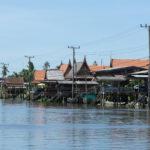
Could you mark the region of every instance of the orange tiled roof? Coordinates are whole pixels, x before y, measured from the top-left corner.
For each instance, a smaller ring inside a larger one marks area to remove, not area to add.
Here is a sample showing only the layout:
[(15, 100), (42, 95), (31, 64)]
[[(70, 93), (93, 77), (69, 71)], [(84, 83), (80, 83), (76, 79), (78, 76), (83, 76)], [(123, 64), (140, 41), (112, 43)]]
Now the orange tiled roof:
[(111, 67), (123, 67), (134, 66), (139, 67), (148, 68), (149, 62), (148, 60), (136, 59), (112, 59), (111, 65), (113, 66)]
[(90, 66), (89, 67), (91, 72), (95, 72), (103, 69), (110, 68), (107, 66), (102, 66), (96, 65), (92, 65)]
[(34, 73), (34, 80), (37, 81), (43, 81), (44, 80), (46, 75), (46, 71), (44, 70), (36, 70)]
[(66, 72), (69, 65), (67, 64), (63, 64), (61, 65), (59, 70), (63, 72), (64, 75), (65, 73)]

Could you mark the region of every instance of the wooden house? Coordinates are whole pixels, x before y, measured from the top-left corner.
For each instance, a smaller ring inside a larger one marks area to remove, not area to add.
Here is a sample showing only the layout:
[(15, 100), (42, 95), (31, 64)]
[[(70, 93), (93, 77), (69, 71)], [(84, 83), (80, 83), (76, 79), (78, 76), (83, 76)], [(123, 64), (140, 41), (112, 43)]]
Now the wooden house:
[[(80, 95), (81, 93), (90, 92), (96, 92), (96, 88), (98, 84), (96, 81), (93, 81), (94, 77), (90, 70), (90, 69), (87, 63), (86, 58), (84, 58), (83, 62), (76, 62), (75, 60), (74, 69), (74, 77), (75, 81), (74, 82), (74, 86), (75, 90), (74, 91), (76, 95)], [(73, 83), (72, 78), (73, 80), (73, 68), (74, 67), (70, 66), (68, 68), (69, 71), (65, 75), (65, 80), (63, 81), (59, 81), (59, 87), (60, 91), (64, 97), (71, 97)]]
[(26, 88), (24, 84), (24, 80), (23, 77), (7, 77), (9, 78), (5, 78), (3, 84), (2, 82), (2, 87), (3, 89), (1, 94), (6, 98), (13, 98), (19, 96), (23, 96), (21, 95), (25, 93), (23, 92), (27, 89)]
[(57, 69), (51, 69), (47, 71), (46, 74), (46, 79), (41, 83), (44, 83), (46, 86), (45, 92), (44, 92), (46, 97), (53, 98), (59, 96), (59, 95), (58, 91), (59, 93), (58, 81), (62, 81), (64, 80), (64, 76), (62, 72), (63, 71), (61, 71)]
[[(132, 66), (128, 65), (130, 66), (115, 67), (101, 70), (96, 72), (96, 76), (98, 83), (99, 81), (100, 87), (100, 93), (108, 96), (108, 94), (110, 98), (113, 97), (113, 100), (118, 101), (127, 101), (127, 97), (130, 95), (133, 95), (130, 97), (134, 97), (136, 100), (137, 93), (135, 91), (133, 86), (129, 86), (130, 80), (129, 75), (133, 73), (138, 71), (142, 71), (146, 70), (145, 67), (141, 66)], [(118, 98), (115, 98), (116, 97)]]
[[(83, 81), (87, 81), (85, 80), (91, 81), (93, 79), (93, 75), (92, 75), (89, 67), (87, 63), (86, 58), (84, 58), (83, 62), (76, 62), (75, 60), (74, 69), (74, 76), (76, 81), (81, 81), (79, 80)], [(69, 70), (68, 75), (67, 73), (65, 77), (66, 79), (67, 80), (72, 80), (73, 74), (73, 66), (70, 71)]]

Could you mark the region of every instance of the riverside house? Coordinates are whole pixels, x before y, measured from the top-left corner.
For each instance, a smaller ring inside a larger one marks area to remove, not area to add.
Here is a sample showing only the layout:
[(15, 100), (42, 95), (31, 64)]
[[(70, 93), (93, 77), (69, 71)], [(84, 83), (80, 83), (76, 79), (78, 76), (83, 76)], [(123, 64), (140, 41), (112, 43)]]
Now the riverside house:
[[(100, 70), (96, 71), (96, 78), (100, 85), (100, 89), (101, 97), (113, 97), (111, 94), (115, 95), (116, 98), (117, 96), (117, 100), (121, 101), (128, 98), (124, 98), (132, 94), (132, 97), (136, 98), (138, 94), (135, 88), (137, 82), (137, 78), (133, 78), (133, 76), (131, 77), (132, 74), (136, 72), (142, 72), (146, 70), (147, 70), (148, 64), (149, 63), (148, 60), (130, 59), (112, 59), (110, 63), (110, 68)], [(145, 90), (145, 94), (147, 92), (146, 88)], [(107, 96), (110, 95), (112, 96)], [(114, 97), (113, 100), (115, 99)], [(140, 83), (139, 81), (138, 83)]]
[(26, 88), (25, 86), (23, 77), (7, 77), (9, 78), (5, 78), (1, 84), (2, 89), (1, 92), (1, 97), (8, 98), (15, 98), (19, 96), (21, 98), (25, 97), (24, 96), (24, 95)]
[[(60, 69), (51, 69), (46, 71), (42, 70), (39, 70), (35, 71), (34, 75), (34, 79), (33, 84), (37, 87), (41, 85), (44, 86), (44, 95), (42, 91), (43, 96), (54, 99), (61, 99), (71, 97), (72, 92), (72, 88), (73, 80), (72, 82), (73, 71), (71, 63), (71, 61), (70, 60), (68, 64), (61, 64), (59, 68)], [(83, 93), (92, 92), (96, 93), (97, 91), (97, 87), (98, 83), (94, 80), (94, 77), (87, 63), (86, 58), (84, 58), (83, 62), (75, 62), (75, 80), (74, 84), (76, 97)]]

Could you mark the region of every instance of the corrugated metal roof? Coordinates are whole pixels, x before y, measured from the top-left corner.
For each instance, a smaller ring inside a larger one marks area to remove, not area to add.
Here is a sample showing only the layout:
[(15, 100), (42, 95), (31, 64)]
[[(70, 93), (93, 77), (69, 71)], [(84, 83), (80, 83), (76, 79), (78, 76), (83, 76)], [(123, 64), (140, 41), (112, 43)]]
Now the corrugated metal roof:
[(52, 70), (48, 70), (47, 73), (47, 80), (64, 80), (64, 77), (62, 71), (55, 69), (50, 69)]
[(148, 70), (142, 70), (144, 71), (140, 71), (132, 73), (131, 75), (148, 75)]
[(137, 78), (148, 78), (148, 75), (132, 75), (132, 77)]

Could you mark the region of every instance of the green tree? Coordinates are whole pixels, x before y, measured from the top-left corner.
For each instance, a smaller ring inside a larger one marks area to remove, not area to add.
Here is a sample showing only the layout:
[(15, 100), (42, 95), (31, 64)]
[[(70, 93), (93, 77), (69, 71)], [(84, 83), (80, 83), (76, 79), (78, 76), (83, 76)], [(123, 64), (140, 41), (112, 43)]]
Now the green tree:
[(33, 80), (34, 76), (34, 66), (33, 62), (29, 61), (28, 64), (28, 75), (27, 73), (28, 77), (28, 81), (31, 82)]
[(94, 60), (93, 65), (97, 66), (98, 65), (96, 60), (95, 62)]
[(22, 70), (19, 74), (20, 77), (23, 77), (25, 82), (28, 82), (29, 78), (29, 70), (25, 69), (22, 69)]
[(33, 72), (34, 70), (34, 66), (33, 62), (29, 61), (28, 64), (28, 68), (29, 72)]
[(19, 73), (15, 72), (13, 72), (12, 75), (8, 76), (11, 77), (19, 77), (20, 76)]
[(47, 71), (50, 67), (50, 64), (47, 60), (44, 64), (43, 69)]
[(8, 72), (9, 72), (8, 67), (6, 64), (3, 64), (2, 69), (2, 75), (4, 79), (6, 77)]

